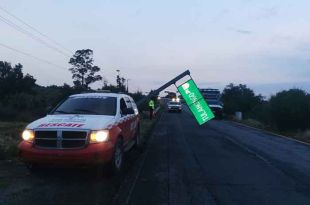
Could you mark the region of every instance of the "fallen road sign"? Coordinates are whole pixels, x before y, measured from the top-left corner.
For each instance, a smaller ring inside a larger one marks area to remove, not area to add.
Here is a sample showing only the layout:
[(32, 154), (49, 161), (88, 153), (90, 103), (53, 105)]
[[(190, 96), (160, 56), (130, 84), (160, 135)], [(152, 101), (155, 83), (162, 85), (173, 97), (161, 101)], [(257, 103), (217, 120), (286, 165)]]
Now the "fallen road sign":
[(207, 103), (200, 92), (192, 78), (181, 85), (177, 87), (178, 90), (182, 96), (199, 124), (200, 125), (201, 125), (214, 118), (214, 115)]

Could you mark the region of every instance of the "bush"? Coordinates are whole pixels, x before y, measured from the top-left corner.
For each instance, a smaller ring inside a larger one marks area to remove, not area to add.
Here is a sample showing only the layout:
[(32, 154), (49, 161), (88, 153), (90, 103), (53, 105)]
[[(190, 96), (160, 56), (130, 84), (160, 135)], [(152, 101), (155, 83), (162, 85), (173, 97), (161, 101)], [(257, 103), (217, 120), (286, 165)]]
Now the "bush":
[(68, 96), (72, 94), (81, 92), (82, 91), (71, 88), (70, 86), (65, 85), (63, 86), (52, 86), (44, 87), (38, 86), (34, 88), (32, 93), (13, 93), (1, 99), (0, 104), (0, 120), (7, 121), (23, 121), (25, 122), (34, 120), (47, 114), (49, 110), (57, 105), (60, 101), (64, 99)]
[(272, 96), (269, 102), (270, 110), (270, 114), (272, 123), (280, 130), (300, 130), (298, 129), (304, 130), (310, 127), (310, 123), (309, 119), (310, 113), (310, 98), (309, 94), (306, 94), (305, 91), (298, 89), (290, 89), (290, 90), (277, 93), (275, 96)]
[(223, 91), (221, 99), (224, 104), (224, 112), (227, 114), (233, 114), (237, 111), (239, 111), (243, 112), (246, 116), (247, 114), (252, 112), (255, 107), (256, 106), (262, 103), (262, 96), (258, 95), (258, 96), (255, 95), (253, 90), (252, 90), (245, 85), (240, 84), (235, 86), (234, 84), (228, 84)]
[(256, 105), (252, 108), (251, 112), (245, 113), (244, 118), (251, 118), (259, 121), (267, 125), (271, 123), (270, 116), (270, 109), (269, 102), (267, 101), (262, 101), (261, 103)]
[(19, 123), (13, 122), (15, 123), (7, 122), (0, 122), (0, 160), (3, 159), (9, 159), (17, 156), (17, 146), (20, 141), (20, 137), (21, 133), (25, 126), (25, 124), (23, 123)]

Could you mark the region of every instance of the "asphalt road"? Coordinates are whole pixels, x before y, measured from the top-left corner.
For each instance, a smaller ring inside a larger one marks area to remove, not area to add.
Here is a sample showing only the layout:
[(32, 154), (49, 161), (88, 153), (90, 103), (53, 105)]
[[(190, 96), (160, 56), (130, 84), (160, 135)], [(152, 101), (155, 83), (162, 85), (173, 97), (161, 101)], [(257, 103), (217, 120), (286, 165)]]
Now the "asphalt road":
[(202, 126), (198, 125), (190, 114), (185, 111), (181, 114), (164, 112), (161, 116), (144, 151), (132, 150), (127, 154), (124, 172), (120, 175), (112, 177), (108, 176), (98, 177), (92, 170), (84, 169), (43, 169), (40, 173), (30, 174), (21, 163), (0, 161), (0, 205), (13, 204), (76, 204), (96, 204), (153, 205), (157, 204), (180, 205), (228, 204), (273, 205), (310, 205), (310, 145), (304, 144), (288, 139), (276, 136), (230, 122), (213, 120)]
[(244, 204), (297, 205), (310, 205), (310, 146), (288, 139), (268, 134), (264, 132), (225, 121), (212, 121), (202, 126), (198, 125), (190, 114), (183, 112), (182, 114), (172, 113), (164, 113), (159, 121), (149, 142), (147, 150), (129, 179), (122, 186), (113, 204), (125, 204), (142, 205), (165, 204), (182, 205), (195, 204), (199, 205), (208, 204), (239, 204)]

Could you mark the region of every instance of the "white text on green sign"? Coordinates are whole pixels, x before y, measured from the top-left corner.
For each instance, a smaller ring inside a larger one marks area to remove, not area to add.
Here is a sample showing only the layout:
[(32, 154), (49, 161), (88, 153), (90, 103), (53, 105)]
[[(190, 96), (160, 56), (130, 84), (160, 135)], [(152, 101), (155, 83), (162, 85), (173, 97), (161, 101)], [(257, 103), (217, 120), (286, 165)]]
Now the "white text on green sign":
[(180, 93), (189, 107), (191, 111), (200, 125), (201, 125), (215, 117), (213, 113), (207, 104), (199, 90), (196, 85), (194, 81), (192, 79), (178, 87), (178, 89)]

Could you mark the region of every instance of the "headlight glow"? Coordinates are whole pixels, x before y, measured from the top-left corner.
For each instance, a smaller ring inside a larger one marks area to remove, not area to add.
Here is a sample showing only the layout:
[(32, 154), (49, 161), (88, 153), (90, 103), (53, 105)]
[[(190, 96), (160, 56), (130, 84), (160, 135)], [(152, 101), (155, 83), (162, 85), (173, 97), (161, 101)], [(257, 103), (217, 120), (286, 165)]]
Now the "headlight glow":
[(23, 131), (22, 135), (22, 139), (26, 141), (31, 142), (34, 140), (34, 132), (31, 130), (27, 130), (27, 129)]
[(99, 131), (93, 131), (90, 136), (90, 142), (93, 143), (104, 142), (108, 140), (109, 136), (109, 134), (107, 130), (103, 130)]

